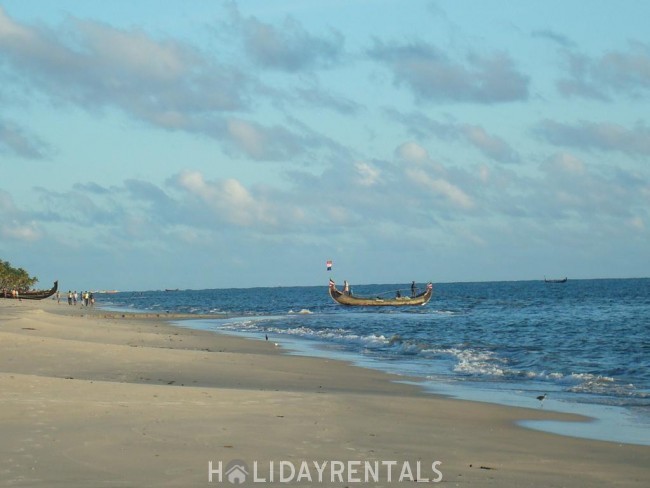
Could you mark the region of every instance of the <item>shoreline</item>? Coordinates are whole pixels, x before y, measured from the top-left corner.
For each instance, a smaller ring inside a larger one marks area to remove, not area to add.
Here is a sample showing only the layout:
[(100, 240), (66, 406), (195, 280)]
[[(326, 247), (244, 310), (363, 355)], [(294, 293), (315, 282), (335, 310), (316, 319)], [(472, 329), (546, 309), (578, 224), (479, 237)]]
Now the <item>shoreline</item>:
[[(560, 436), (517, 426), (521, 420), (586, 420), (581, 416), (454, 399), (425, 392), (417, 385), (402, 384), (405, 378), (335, 360), (285, 354), (269, 342), (171, 325), (169, 315), (145, 317), (119, 313), (115, 317), (100, 309), (73, 309), (65, 303), (0, 300), (0, 395), (3, 404), (0, 473), (10, 486), (208, 486), (208, 462), (240, 459), (266, 466), (272, 461), (331, 460), (359, 462), (383, 460), (441, 462), (442, 482), (502, 486), (542, 485), (605, 486), (644, 486), (650, 474), (650, 447)], [(377, 486), (390, 484), (383, 478)]]
[[(625, 444), (650, 447), (650, 426), (636, 417), (623, 406), (592, 403), (570, 403), (546, 398), (543, 410), (563, 414), (577, 415), (582, 419), (574, 422), (563, 420), (523, 420), (517, 423), (522, 427), (556, 435)], [(282, 342), (282, 350), (285, 354), (329, 359), (385, 373), (394, 377), (391, 381), (413, 385), (426, 394), (452, 399), (527, 409), (540, 409), (539, 402), (534, 398), (535, 391), (526, 390), (526, 393), (489, 389), (473, 383), (469, 385), (425, 378), (392, 368), (386, 368), (373, 359), (359, 358), (352, 353), (338, 351), (334, 354), (321, 351), (318, 346), (310, 343), (302, 344), (300, 339), (279, 335), (277, 340)], [(250, 333), (244, 332), (213, 330), (215, 334), (222, 334), (254, 340), (260, 340)]]
[[(270, 339), (281, 343), (285, 354), (332, 359), (397, 376), (396, 382), (413, 384), (427, 393), (450, 398), (512, 407), (537, 408), (541, 406), (535, 398), (537, 390), (519, 388), (515, 385), (512, 389), (496, 389), (484, 386), (476, 382), (457, 382), (441, 379), (431, 379), (395, 362), (385, 363), (347, 351), (332, 350), (327, 342), (303, 340), (299, 337), (277, 333), (269, 334)], [(650, 425), (647, 416), (638, 411), (634, 412), (625, 406), (594, 403), (567, 402), (551, 394), (552, 398), (546, 400), (543, 408), (547, 411), (578, 415), (591, 420), (574, 422), (550, 421), (521, 421), (519, 425), (539, 431), (573, 437), (644, 446), (650, 446)], [(222, 321), (255, 320), (255, 317), (243, 317), (238, 315), (202, 316), (187, 314), (171, 322), (180, 327), (209, 331), (214, 333), (260, 341), (259, 332), (249, 332), (241, 330), (224, 329), (217, 325)]]

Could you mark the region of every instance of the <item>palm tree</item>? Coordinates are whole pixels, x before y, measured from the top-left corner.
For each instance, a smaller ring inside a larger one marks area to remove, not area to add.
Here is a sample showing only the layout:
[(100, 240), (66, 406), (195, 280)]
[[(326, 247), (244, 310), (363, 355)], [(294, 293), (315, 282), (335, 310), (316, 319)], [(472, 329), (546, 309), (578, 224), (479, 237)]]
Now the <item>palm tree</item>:
[(0, 289), (13, 289), (28, 290), (39, 280), (35, 277), (31, 277), (25, 269), (21, 268), (15, 268), (7, 261), (0, 260)]

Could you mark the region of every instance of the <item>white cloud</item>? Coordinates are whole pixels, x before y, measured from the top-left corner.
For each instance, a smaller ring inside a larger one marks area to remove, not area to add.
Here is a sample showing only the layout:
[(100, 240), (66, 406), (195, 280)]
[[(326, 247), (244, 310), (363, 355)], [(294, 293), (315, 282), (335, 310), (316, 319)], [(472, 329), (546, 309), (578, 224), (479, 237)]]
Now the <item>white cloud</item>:
[(426, 149), (420, 145), (414, 142), (410, 141), (400, 145), (395, 151), (397, 157), (406, 161), (417, 163), (421, 164), (430, 161), (430, 157)]
[(558, 80), (557, 87), (561, 94), (567, 97), (581, 97), (599, 100), (607, 100), (616, 95), (620, 95), (635, 99), (639, 97), (646, 97), (650, 88), (650, 45), (643, 42), (631, 41), (624, 48), (610, 49), (604, 52), (599, 56), (591, 56), (577, 52), (572, 49), (563, 52), (565, 58), (567, 77)]
[(519, 158), (515, 151), (502, 139), (496, 136), (488, 134), (486, 130), (482, 127), (474, 125), (465, 124), (460, 127), (460, 130), (467, 140), (484, 154), (496, 161), (503, 162), (518, 162)]
[(263, 22), (254, 17), (244, 18), (235, 9), (231, 9), (233, 20), (243, 40), (246, 51), (256, 64), (264, 67), (292, 72), (318, 65), (329, 65), (338, 59), (342, 51), (343, 40), (340, 34), (331, 32), (329, 37), (317, 37), (306, 31), (298, 21), (290, 17), (285, 18), (282, 24), (277, 26)]
[(367, 187), (376, 185), (379, 181), (381, 172), (376, 168), (365, 162), (358, 162), (354, 164), (358, 175), (358, 181), (361, 186), (365, 186)]
[(266, 152), (267, 142), (267, 138), (260, 128), (260, 127), (242, 120), (234, 119), (230, 119), (227, 124), (229, 133), (236, 145), (243, 149), (245, 153), (256, 159), (262, 159)]
[(109, 107), (118, 108), (128, 115), (155, 125), (205, 132), (205, 124), (214, 123), (215, 115), (244, 107), (244, 96), (249, 80), (236, 67), (219, 65), (215, 60), (188, 44), (172, 39), (159, 40), (140, 30), (119, 29), (100, 22), (70, 18), (65, 27), (49, 29), (39, 25), (22, 25), (10, 19), (0, 7), (0, 54), (11, 68), (47, 97), (57, 103), (65, 102), (87, 109)]
[(486, 183), (490, 180), (491, 173), (489, 167), (485, 165), (480, 165), (478, 171), (478, 176), (481, 182)]
[(45, 149), (46, 145), (37, 137), (14, 123), (0, 119), (0, 153), (7, 152), (29, 159), (43, 159), (45, 156)]
[(400, 161), (422, 167), (426, 167), (441, 175), (445, 175), (447, 171), (443, 165), (431, 158), (428, 150), (421, 145), (413, 141), (409, 141), (398, 146), (394, 152), (395, 157)]
[(370, 58), (386, 65), (392, 71), (396, 85), (404, 84), (409, 87), (417, 99), (423, 101), (450, 101), (457, 102), (468, 101), (489, 104), (528, 99), (528, 78), (516, 69), (514, 61), (505, 53), (497, 52), (487, 55), (469, 55), (463, 60), (454, 59), (441, 49), (431, 44), (419, 41), (408, 44), (392, 43), (375, 40), (375, 45), (367, 52)]
[[(394, 110), (387, 110), (388, 117), (405, 125), (410, 133), (422, 140), (436, 138), (442, 141), (459, 140), (464, 144), (468, 143), (477, 149), (485, 156), (497, 162), (504, 163), (518, 163), (521, 159), (517, 151), (512, 148), (504, 139), (489, 133), (483, 126), (472, 124), (462, 124), (451, 122), (437, 122), (421, 112), (415, 112), (407, 114)], [(417, 142), (405, 143), (414, 147), (405, 146), (405, 153), (400, 157), (421, 161), (430, 158), (428, 154), (415, 154), (409, 155), (409, 151), (423, 151), (417, 147)]]
[(194, 171), (186, 171), (178, 176), (178, 181), (181, 187), (187, 190), (189, 194), (199, 198), (201, 202), (209, 207), (216, 218), (239, 227), (246, 227), (258, 224), (274, 226), (277, 222), (265, 201), (256, 199), (238, 180), (230, 178), (213, 181), (206, 181), (201, 173)]
[(586, 167), (582, 160), (571, 154), (562, 152), (551, 158), (544, 166), (549, 170), (560, 174), (571, 175), (569, 174), (578, 175), (586, 175)]
[(535, 130), (538, 136), (549, 142), (558, 146), (571, 147), (583, 149), (598, 149), (604, 151), (618, 151), (633, 156), (645, 156), (650, 155), (650, 130), (643, 122), (638, 123), (632, 128), (628, 128), (621, 125), (607, 122), (601, 122), (581, 121), (575, 124), (559, 123), (548, 119), (539, 123)]
[(636, 216), (629, 219), (626, 222), (627, 225), (632, 228), (639, 231), (644, 231), (646, 227), (645, 225), (645, 221), (640, 217)]
[(11, 42), (30, 44), (35, 42), (35, 37), (30, 30), (14, 22), (6, 13), (4, 9), (0, 5), (0, 39)]
[(0, 222), (0, 234), (3, 238), (21, 241), (28, 241), (26, 242), (36, 241), (42, 238), (43, 234), (41, 230), (39, 230), (35, 223), (28, 223), (24, 224), (15, 222), (4, 223)]
[(29, 221), (27, 213), (17, 208), (10, 193), (5, 191), (0, 188), (0, 235), (3, 239), (28, 242), (40, 240), (44, 233), (40, 229), (37, 222)]
[(454, 206), (466, 210), (472, 209), (475, 205), (471, 198), (463, 190), (446, 180), (441, 178), (433, 178), (427, 174), (424, 170), (415, 168), (407, 169), (407, 174), (410, 180), (421, 186), (425, 187), (434, 194), (442, 197)]

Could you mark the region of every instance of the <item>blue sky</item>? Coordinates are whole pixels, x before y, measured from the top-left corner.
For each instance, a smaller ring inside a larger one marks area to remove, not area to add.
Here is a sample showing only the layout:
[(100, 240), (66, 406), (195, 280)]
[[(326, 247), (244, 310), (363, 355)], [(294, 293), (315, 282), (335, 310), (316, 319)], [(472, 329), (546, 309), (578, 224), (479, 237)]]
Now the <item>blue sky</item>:
[[(324, 284), (329, 276), (354, 283), (444, 282), (537, 279), (565, 276), (581, 278), (650, 276), (650, 104), (650, 3), (639, 1), (332, 1), (59, 1), (1, 0), (0, 5), (0, 258), (31, 271), (45, 287), (58, 278), (64, 288), (118, 289), (207, 288)], [(324, 269), (327, 258), (335, 262), (331, 274)]]

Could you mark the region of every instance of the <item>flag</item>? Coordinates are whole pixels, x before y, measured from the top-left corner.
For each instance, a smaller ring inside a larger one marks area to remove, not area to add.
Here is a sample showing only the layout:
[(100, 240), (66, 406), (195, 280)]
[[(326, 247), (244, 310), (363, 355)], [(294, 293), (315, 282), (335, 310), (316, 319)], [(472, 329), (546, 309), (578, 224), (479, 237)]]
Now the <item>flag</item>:
[(332, 267), (332, 262), (331, 260), (327, 260), (326, 262), (326, 266), (328, 271), (331, 271)]

